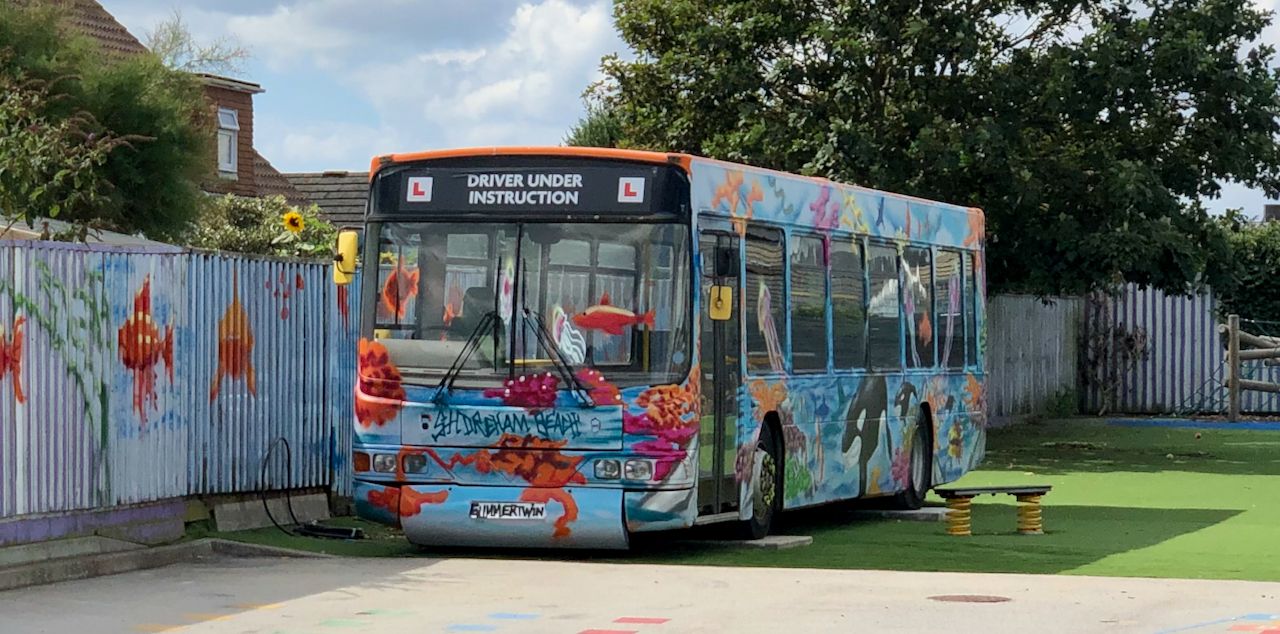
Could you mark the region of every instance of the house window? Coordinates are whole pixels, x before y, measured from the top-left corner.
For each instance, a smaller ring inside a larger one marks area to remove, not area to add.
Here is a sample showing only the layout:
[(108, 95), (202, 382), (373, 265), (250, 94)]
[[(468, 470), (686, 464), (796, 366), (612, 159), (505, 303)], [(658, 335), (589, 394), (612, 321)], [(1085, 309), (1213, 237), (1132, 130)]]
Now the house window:
[(218, 130), (217, 134), (218, 164), (220, 176), (224, 178), (233, 179), (237, 178), (238, 131), (240, 130), (237, 111), (219, 108), (218, 113)]

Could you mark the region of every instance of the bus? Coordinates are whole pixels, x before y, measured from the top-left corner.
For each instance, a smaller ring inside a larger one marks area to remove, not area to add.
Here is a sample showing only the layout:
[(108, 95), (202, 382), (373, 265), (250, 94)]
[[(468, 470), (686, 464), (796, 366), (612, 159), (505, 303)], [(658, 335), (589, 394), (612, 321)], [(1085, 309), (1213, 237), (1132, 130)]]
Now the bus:
[(853, 499), (882, 498), (895, 507), (918, 508), (931, 487), (955, 480), (976, 466), (984, 456), (984, 216), (981, 210), (683, 154), (568, 147), (463, 149), (387, 155), (373, 159), (363, 233), (341, 231), (334, 266), (335, 283), (354, 283), (361, 310), (353, 449), (354, 504), (359, 516), (398, 527), (410, 542), (427, 546), (627, 548), (632, 534), (725, 521), (746, 539), (765, 537), (781, 511)]

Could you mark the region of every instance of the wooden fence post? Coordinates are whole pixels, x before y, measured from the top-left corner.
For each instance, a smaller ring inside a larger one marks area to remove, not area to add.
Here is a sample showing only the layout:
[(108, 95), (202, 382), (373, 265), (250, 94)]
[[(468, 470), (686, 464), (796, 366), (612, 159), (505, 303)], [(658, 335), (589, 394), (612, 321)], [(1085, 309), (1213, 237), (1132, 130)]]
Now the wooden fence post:
[(1229, 421), (1236, 422), (1240, 419), (1241, 402), (1240, 397), (1241, 378), (1240, 339), (1240, 324), (1239, 315), (1231, 314), (1228, 319), (1228, 333), (1227, 376), (1229, 405), (1228, 412)]

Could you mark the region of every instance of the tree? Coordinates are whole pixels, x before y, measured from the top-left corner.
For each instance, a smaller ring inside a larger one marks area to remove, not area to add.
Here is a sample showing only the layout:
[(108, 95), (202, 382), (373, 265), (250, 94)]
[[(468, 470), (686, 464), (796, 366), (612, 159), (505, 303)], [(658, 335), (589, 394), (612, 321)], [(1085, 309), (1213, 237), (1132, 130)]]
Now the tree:
[(37, 218), (56, 218), (64, 213), (73, 218), (91, 216), (101, 205), (110, 191), (99, 170), (115, 149), (128, 141), (96, 133), (97, 124), (88, 113), (77, 113), (53, 121), (45, 116), (50, 101), (58, 96), (50, 94), (49, 83), (39, 80), (12, 79), (0, 74), (0, 157), (6, 157), (0, 168), (0, 227), (20, 222), (32, 227)]
[(1218, 194), (1220, 181), (1233, 180), (1280, 195), (1279, 74), (1271, 66), (1274, 49), (1256, 42), (1271, 18), (1246, 0), (1153, 0), (1119, 3), (1102, 0), (890, 0), (872, 3), (849, 0), (618, 0), (614, 22), (636, 59), (605, 58), (606, 81), (595, 91), (621, 120), (623, 144), (667, 151), (687, 151), (984, 208), (987, 214), (989, 280), (994, 291), (1081, 293), (1124, 280), (1182, 293), (1225, 253), (1225, 239), (1197, 201)]
[(1221, 317), (1234, 313), (1247, 320), (1280, 321), (1280, 286), (1275, 283), (1276, 272), (1280, 270), (1280, 222), (1256, 222), (1249, 219), (1237, 210), (1232, 210), (1219, 220), (1227, 236), (1231, 256), (1223, 260), (1225, 265), (1213, 281), (1214, 294), (1218, 300)]
[[(59, 219), (131, 233), (142, 232), (153, 238), (173, 239), (197, 211), (201, 194), (199, 184), (213, 174), (212, 134), (201, 86), (194, 76), (164, 67), (154, 55), (141, 55), (122, 60), (106, 60), (91, 42), (60, 26), (60, 12), (40, 5), (17, 7), (10, 3), (0, 3), (0, 79), (12, 87), (42, 81), (49, 98), (39, 100), (37, 110), (27, 113), (53, 130), (65, 130), (63, 144), (78, 137), (97, 140), (102, 151), (77, 169), (82, 184), (93, 182), (95, 195), (70, 206), (60, 206)], [(36, 149), (14, 142), (0, 146), (0, 165), (15, 165), (37, 161)], [(53, 213), (53, 207), (32, 207), (28, 212), (36, 215)], [(73, 161), (74, 152), (58, 151), (57, 155)], [(128, 143), (104, 144), (106, 139), (119, 139)], [(52, 175), (60, 172), (52, 166), (44, 166)]]
[(588, 147), (618, 147), (622, 132), (619, 120), (607, 107), (599, 104), (589, 104), (586, 115), (573, 126), (564, 141), (566, 145)]
[(191, 33), (180, 11), (174, 10), (168, 19), (161, 22), (146, 34), (146, 45), (167, 67), (184, 72), (205, 72), (217, 74), (229, 74), (242, 71), (244, 63), (251, 57), (249, 51), (232, 38), (224, 37), (205, 43), (198, 42)]

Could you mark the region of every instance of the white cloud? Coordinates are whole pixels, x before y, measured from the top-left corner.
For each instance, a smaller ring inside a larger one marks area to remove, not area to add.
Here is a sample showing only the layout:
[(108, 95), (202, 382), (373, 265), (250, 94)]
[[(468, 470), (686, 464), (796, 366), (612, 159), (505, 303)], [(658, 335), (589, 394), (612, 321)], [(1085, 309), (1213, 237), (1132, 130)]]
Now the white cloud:
[(378, 110), (385, 122), (400, 130), (414, 130), (427, 126), (438, 131), (431, 137), (435, 147), (468, 144), (557, 144), (581, 112), (581, 93), (597, 76), (600, 57), (623, 48), (613, 31), (607, 0), (582, 7), (563, 0), (545, 0), (539, 4), (527, 3), (518, 7), (505, 26), (503, 38), (491, 47), (432, 51), (394, 60), (371, 61), (344, 74)]
[(255, 146), (284, 171), (332, 168), (362, 169), (375, 154), (468, 145), (557, 144), (582, 113), (581, 92), (599, 77), (598, 64), (603, 55), (626, 50), (613, 29), (610, 0), (170, 0), (162, 6), (151, 0), (104, 0), (107, 7), (139, 37), (177, 8), (195, 35), (205, 41), (231, 35), (256, 56), (243, 78), (262, 83), (269, 93), (256, 99)]

